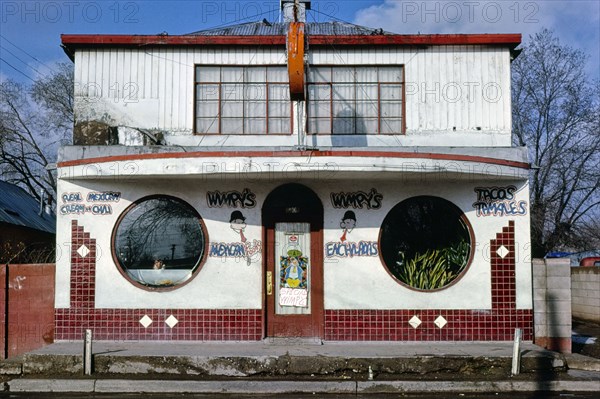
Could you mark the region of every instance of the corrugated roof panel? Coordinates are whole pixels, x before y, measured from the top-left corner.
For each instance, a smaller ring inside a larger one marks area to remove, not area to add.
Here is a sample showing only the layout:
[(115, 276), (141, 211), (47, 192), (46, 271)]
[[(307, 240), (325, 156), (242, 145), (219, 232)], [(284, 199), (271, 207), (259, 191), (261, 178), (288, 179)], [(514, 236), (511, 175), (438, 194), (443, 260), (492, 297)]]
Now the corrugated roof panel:
[[(285, 35), (287, 32), (287, 23), (271, 23), (264, 20), (260, 22), (247, 23), (219, 28), (200, 31), (190, 33), (190, 35), (215, 36), (252, 36)], [(330, 22), (318, 23), (315, 22), (311, 23), (306, 23), (306, 31), (308, 35), (329, 35), (333, 36), (338, 35), (393, 35), (393, 33), (385, 31), (381, 29), (374, 29), (348, 23), (338, 22)]]
[(56, 233), (56, 219), (55, 215), (49, 215), (45, 213), (39, 214), (39, 202), (18, 186), (0, 180), (0, 222), (26, 227), (51, 233)]

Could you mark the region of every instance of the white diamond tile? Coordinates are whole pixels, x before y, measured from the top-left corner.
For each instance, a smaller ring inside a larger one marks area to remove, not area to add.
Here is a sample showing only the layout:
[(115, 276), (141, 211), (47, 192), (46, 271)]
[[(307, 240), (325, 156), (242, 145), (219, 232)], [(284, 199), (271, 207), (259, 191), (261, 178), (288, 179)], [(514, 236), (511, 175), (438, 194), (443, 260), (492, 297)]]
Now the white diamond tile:
[(171, 328), (172, 328), (178, 323), (178, 319), (175, 316), (171, 315), (165, 320), (165, 323)]
[(434, 322), (434, 323), (437, 327), (441, 329), (445, 326), (447, 325), (447, 320), (443, 317), (440, 315)]
[(88, 255), (90, 251), (89, 250), (86, 245), (82, 245), (78, 248), (77, 253), (83, 258), (84, 258)]
[(409, 324), (414, 328), (418, 328), (421, 324), (422, 323), (420, 319), (415, 315), (409, 320)]
[(499, 247), (497, 251), (496, 251), (499, 256), (504, 259), (509, 253), (510, 251), (503, 245)]
[(141, 323), (144, 328), (147, 328), (153, 321), (148, 315), (144, 315), (140, 320), (139, 322)]

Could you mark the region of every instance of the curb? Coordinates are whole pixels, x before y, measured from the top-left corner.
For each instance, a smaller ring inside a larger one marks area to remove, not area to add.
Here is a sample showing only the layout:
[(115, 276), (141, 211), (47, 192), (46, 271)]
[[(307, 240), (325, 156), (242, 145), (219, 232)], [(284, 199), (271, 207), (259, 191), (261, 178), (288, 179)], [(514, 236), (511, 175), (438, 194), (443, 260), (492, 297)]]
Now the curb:
[(370, 393), (420, 393), (424, 392), (449, 393), (478, 393), (519, 392), (597, 392), (600, 388), (600, 382), (594, 381), (514, 381), (507, 380), (503, 381), (389, 381), (381, 382), (369, 381), (357, 383), (357, 393), (365, 394)]
[(564, 355), (567, 365), (568, 369), (588, 371), (600, 371), (600, 359), (598, 359), (575, 353), (571, 354)]
[(406, 393), (441, 392), (476, 393), (520, 392), (599, 392), (600, 381), (512, 381), (508, 380), (498, 381), (358, 381), (211, 381), (143, 380), (108, 379), (90, 380), (56, 379), (30, 379), (26, 378), (8, 381), (9, 392), (62, 392), (101, 393), (195, 393), (264, 394), (302, 393), (339, 394)]

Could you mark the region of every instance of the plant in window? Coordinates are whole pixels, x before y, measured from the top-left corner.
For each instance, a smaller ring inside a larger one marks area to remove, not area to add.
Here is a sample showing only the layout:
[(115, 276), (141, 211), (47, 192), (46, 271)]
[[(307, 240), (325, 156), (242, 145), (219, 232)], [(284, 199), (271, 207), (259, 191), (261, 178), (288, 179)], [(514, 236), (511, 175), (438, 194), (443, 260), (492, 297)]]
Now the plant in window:
[(470, 247), (468, 243), (463, 240), (454, 246), (440, 249), (429, 249), (423, 253), (417, 253), (408, 260), (403, 252), (398, 253), (399, 260), (396, 263), (396, 274), (399, 280), (414, 288), (425, 290), (432, 290), (443, 288), (457, 278), (466, 266), (469, 254)]
[(445, 287), (458, 279), (465, 272), (471, 253), (471, 236), (466, 219), (460, 210), (453, 204), (441, 198), (429, 196), (421, 196), (408, 199), (396, 205), (385, 218), (382, 225), (380, 243), (382, 260), (390, 273), (401, 283), (418, 290), (437, 290)]

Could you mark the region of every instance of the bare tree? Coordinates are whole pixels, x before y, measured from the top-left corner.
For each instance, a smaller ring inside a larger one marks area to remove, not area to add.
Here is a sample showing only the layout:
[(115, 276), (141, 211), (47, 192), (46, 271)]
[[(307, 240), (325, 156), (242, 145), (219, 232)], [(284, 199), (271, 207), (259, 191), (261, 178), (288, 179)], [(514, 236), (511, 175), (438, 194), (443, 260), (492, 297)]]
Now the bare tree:
[(587, 58), (586, 54), (567, 45), (561, 44), (551, 31), (544, 29), (532, 37), (512, 66), (513, 126), (515, 144), (528, 146), (531, 161), (534, 166), (530, 178), (532, 231), (532, 251), (534, 256), (540, 257), (552, 250), (586, 250), (597, 244), (589, 238), (590, 230), (598, 227), (594, 223), (600, 216), (600, 84), (589, 82), (584, 69)]
[(56, 178), (49, 165), (55, 162), (59, 146), (70, 141), (73, 124), (73, 66), (68, 63), (61, 63), (56, 66), (57, 70), (50, 75), (38, 78), (30, 87), (10, 80), (0, 81), (0, 178), (27, 189), (35, 198), (40, 199), (42, 190), (55, 195)]

